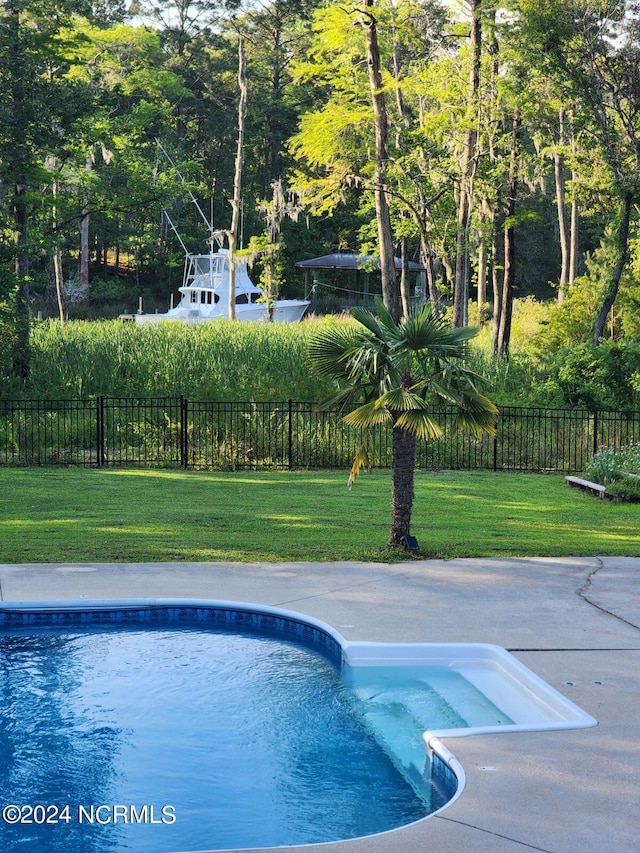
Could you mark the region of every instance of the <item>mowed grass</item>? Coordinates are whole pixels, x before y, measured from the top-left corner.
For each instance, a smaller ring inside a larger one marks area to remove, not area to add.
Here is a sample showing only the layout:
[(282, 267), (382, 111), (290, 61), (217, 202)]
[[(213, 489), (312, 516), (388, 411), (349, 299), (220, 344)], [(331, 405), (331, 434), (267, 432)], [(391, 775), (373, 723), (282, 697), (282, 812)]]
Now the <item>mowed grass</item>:
[[(391, 474), (383, 470), (361, 475), (351, 491), (346, 489), (347, 472), (188, 472), (169, 470), (0, 469), (0, 564), (86, 562), (388, 560), (404, 557), (404, 552), (390, 554), (386, 547), (390, 523)], [(420, 543), (420, 557), (640, 555), (640, 505), (617, 504), (566, 488), (563, 476), (482, 472), (417, 473), (412, 531)]]

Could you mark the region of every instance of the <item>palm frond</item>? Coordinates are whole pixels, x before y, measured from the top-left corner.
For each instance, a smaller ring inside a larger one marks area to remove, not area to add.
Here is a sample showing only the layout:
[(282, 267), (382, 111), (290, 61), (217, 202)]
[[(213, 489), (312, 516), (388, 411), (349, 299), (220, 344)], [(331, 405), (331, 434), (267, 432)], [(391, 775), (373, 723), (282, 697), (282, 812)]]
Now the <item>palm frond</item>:
[(347, 406), (353, 405), (357, 401), (362, 399), (362, 396), (365, 391), (360, 385), (349, 385), (340, 389), (334, 394), (329, 397), (324, 399), (318, 403), (317, 409), (321, 411), (325, 411), (333, 409), (342, 410)]
[(480, 440), (484, 435), (495, 436), (497, 432), (497, 423), (499, 411), (495, 404), (484, 395), (474, 390), (468, 389), (462, 393), (454, 421), (454, 428), (467, 433)]
[(348, 489), (350, 490), (355, 480), (364, 466), (369, 470), (371, 470), (371, 463), (366, 445), (362, 444), (355, 455), (350, 472), (348, 483)]
[(379, 398), (380, 403), (393, 412), (416, 410), (423, 410), (428, 406), (425, 401), (413, 388), (409, 389), (402, 387), (393, 387), (385, 393)]
[(433, 313), (428, 302), (418, 310), (412, 310), (407, 318), (402, 321), (403, 345), (415, 352), (423, 350), (428, 351), (438, 347), (440, 341), (449, 328), (441, 317)]
[(431, 377), (428, 377), (417, 382), (413, 385), (411, 390), (415, 393), (420, 395), (423, 400), (430, 399), (436, 402), (443, 401), (455, 404), (459, 398), (449, 386), (445, 385)]
[(392, 416), (388, 409), (380, 405), (380, 398), (361, 406), (344, 416), (343, 420), (350, 426), (356, 428), (369, 429), (381, 425), (392, 423)]
[(342, 326), (337, 326), (320, 330), (311, 337), (307, 345), (307, 355), (311, 362), (312, 368), (319, 376), (339, 380), (349, 379), (352, 369), (352, 361), (369, 339), (362, 331), (354, 327)]
[(402, 337), (402, 345), (416, 353), (423, 353), (426, 358), (444, 357), (459, 357), (464, 351), (466, 343), (476, 335), (478, 330), (470, 328), (460, 328), (452, 329), (443, 315), (435, 311), (429, 303), (425, 303), (422, 307), (413, 309), (401, 323)]
[(443, 430), (437, 422), (432, 417), (429, 413), (423, 410), (409, 410), (402, 413), (397, 419), (395, 425), (412, 433), (422, 440), (431, 440), (440, 438), (443, 434)]
[[(385, 340), (385, 333), (383, 328), (374, 314), (370, 311), (361, 307), (355, 307), (351, 309), (351, 314), (354, 319), (375, 335), (376, 338), (380, 340)], [(380, 307), (378, 304), (378, 311)]]
[(367, 338), (367, 343), (361, 346), (358, 352), (354, 352), (351, 363), (351, 371), (353, 376), (358, 375), (370, 377), (372, 381), (382, 373), (386, 372), (388, 365), (388, 356), (385, 350), (384, 346), (379, 346), (375, 340)]
[(386, 333), (386, 337), (392, 340), (397, 339), (401, 336), (401, 326), (396, 323), (380, 297), (376, 297), (375, 302), (380, 324)]

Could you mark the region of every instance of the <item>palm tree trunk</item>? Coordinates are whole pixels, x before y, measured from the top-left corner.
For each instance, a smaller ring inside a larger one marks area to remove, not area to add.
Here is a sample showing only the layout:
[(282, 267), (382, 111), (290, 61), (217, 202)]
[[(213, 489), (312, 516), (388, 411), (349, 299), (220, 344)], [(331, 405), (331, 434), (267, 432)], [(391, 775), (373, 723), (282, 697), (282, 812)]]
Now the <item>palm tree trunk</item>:
[(416, 445), (416, 439), (415, 435), (402, 428), (394, 427), (393, 431), (392, 448), (393, 453), (392, 466), (392, 524), (388, 546), (395, 546), (404, 544), (405, 537), (410, 535), (410, 528), (412, 507), (414, 496), (414, 476)]

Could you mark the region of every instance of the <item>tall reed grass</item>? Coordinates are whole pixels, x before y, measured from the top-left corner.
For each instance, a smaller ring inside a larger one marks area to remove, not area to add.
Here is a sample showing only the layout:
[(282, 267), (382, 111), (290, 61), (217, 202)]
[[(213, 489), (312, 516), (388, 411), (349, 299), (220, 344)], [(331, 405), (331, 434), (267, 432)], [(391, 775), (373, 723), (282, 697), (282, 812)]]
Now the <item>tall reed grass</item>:
[[(242, 324), (222, 320), (200, 325), (169, 323), (143, 327), (117, 320), (67, 322), (62, 328), (56, 320), (33, 323), (31, 339), (31, 380), (24, 386), (6, 379), (0, 390), (1, 397), (23, 396), (39, 399), (89, 398), (100, 395), (111, 397), (185, 396), (189, 399), (236, 402), (294, 400), (307, 402), (320, 400), (330, 395), (333, 388), (313, 375), (304, 355), (309, 337), (322, 324), (345, 322), (341, 317), (329, 316), (321, 319), (311, 318), (297, 324)], [(470, 366), (488, 379), (488, 394), (500, 405), (562, 405), (560, 396), (527, 351), (527, 345), (544, 314), (526, 299), (514, 311), (513, 348), (509, 361), (492, 357), (490, 347), (490, 330), (486, 326), (471, 345)]]
[[(294, 399), (315, 400), (330, 390), (311, 375), (304, 353), (310, 333), (319, 320), (297, 324), (244, 324), (219, 321), (194, 326), (172, 323), (140, 327), (134, 324), (112, 321), (71, 321), (61, 327), (55, 320), (35, 324), (32, 331), (31, 378), (21, 394), (39, 398), (110, 396), (144, 396), (184, 395), (192, 399), (238, 401)], [(5, 385), (3, 396), (10, 396), (17, 390)]]

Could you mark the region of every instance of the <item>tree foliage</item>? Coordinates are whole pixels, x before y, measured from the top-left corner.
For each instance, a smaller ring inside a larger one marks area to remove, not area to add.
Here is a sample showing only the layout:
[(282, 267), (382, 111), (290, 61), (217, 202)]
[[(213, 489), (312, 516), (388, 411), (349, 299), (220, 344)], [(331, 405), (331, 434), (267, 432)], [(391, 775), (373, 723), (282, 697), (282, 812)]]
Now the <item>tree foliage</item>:
[[(637, 3), (619, 0), (509, 0), (499, 6), (490, 0), (446, 4), (431, 0), (375, 0), (358, 9), (314, 0), (266, 0), (257, 4), (208, 0), (143, 0), (126, 8), (120, 0), (6, 1), (0, 11), (0, 190), (0, 303), (3, 307), (3, 341), (11, 351), (9, 371), (27, 375), (29, 318), (39, 311), (54, 313), (54, 280), (62, 274), (66, 310), (77, 316), (134, 310), (142, 294), (149, 309), (166, 304), (178, 284), (182, 253), (160, 212), (166, 208), (189, 248), (200, 250), (208, 235), (191, 202), (192, 194), (221, 231), (229, 230), (238, 129), (237, 40), (245, 42), (248, 90), (239, 236), (246, 244), (265, 230), (260, 205), (277, 181), (300, 192), (306, 215), (283, 222), (277, 274), (285, 296), (303, 287), (294, 262), (341, 249), (381, 254), (380, 209), (386, 204), (390, 244), (384, 250), (418, 262), (425, 268), (418, 290), (408, 290), (387, 262), (384, 289), (407, 310), (426, 297), (449, 311), (454, 324), (464, 323), (469, 311), (482, 323), (492, 318), (493, 351), (509, 357), (512, 301), (531, 294), (540, 300), (561, 300), (539, 338), (556, 353), (579, 342), (632, 338), (640, 329), (638, 202), (640, 171), (640, 40)], [(378, 74), (370, 77), (373, 21), (379, 58)]]

